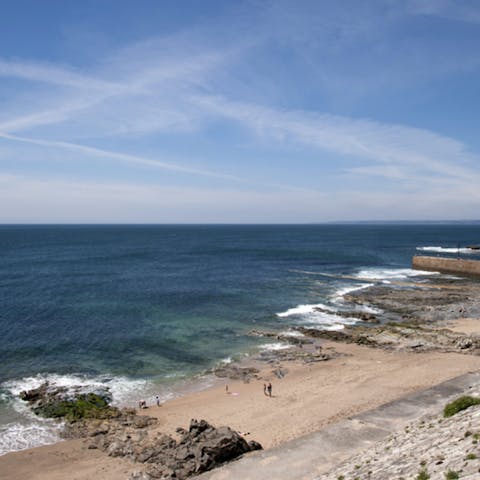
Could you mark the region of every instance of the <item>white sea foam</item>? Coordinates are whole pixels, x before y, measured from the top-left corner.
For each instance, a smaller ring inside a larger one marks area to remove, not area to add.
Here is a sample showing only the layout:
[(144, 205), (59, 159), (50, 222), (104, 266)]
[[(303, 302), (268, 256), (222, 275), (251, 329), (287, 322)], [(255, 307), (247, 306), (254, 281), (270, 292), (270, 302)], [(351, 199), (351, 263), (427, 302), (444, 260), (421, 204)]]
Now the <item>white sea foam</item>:
[(112, 403), (116, 405), (123, 405), (132, 400), (132, 397), (137, 398), (146, 390), (148, 383), (146, 380), (135, 380), (124, 377), (109, 376), (105, 375), (97, 376), (75, 375), (39, 374), (38, 375), (5, 382), (1, 385), (14, 396), (17, 397), (22, 391), (37, 388), (46, 382), (53, 386), (74, 390), (78, 393), (87, 393), (97, 389), (108, 389), (112, 396)]
[(292, 317), (296, 324), (303, 325), (316, 326), (319, 328), (327, 330), (340, 330), (344, 328), (344, 325), (348, 325), (355, 324), (358, 320), (354, 318), (346, 318), (335, 313), (339, 310), (337, 308), (320, 303), (316, 304), (311, 304), (299, 305), (284, 312), (277, 314), (280, 318)]
[(382, 314), (383, 312), (383, 310), (369, 305), (355, 305), (354, 307), (354, 311), (359, 311), (372, 314)]
[(30, 423), (26, 425), (18, 423), (12, 423), (0, 426), (0, 455), (15, 451), (31, 448), (43, 445), (53, 444), (61, 440), (60, 435), (61, 425), (50, 421), (42, 421), (38, 420), (34, 423)]
[(221, 360), (220, 360), (219, 364), (224, 365), (232, 364), (233, 360), (231, 356), (229, 356), (225, 358)]
[(285, 311), (286, 312), (277, 313), (277, 317), (283, 318), (296, 315), (303, 315), (313, 313), (319, 308), (334, 312), (336, 310), (332, 307), (330, 307), (321, 303), (316, 304), (308, 304), (298, 305), (297, 307), (291, 308)]
[(291, 345), (284, 343), (276, 342), (278, 343), (272, 343), (264, 344), (260, 346), (260, 349), (266, 351), (275, 351), (287, 349), (292, 348), (292, 345)]
[[(133, 380), (125, 377), (73, 375), (39, 374), (38, 375), (4, 382), (1, 386), (3, 400), (12, 411), (18, 417), (18, 421), (0, 426), (0, 455), (10, 452), (54, 443), (60, 441), (60, 432), (62, 425), (49, 419), (44, 419), (35, 415), (30, 409), (27, 403), (19, 399), (19, 395), (22, 391), (34, 389), (47, 382), (52, 386), (66, 388), (67, 392), (86, 393), (93, 391), (108, 390), (112, 396), (112, 403), (116, 405), (135, 405), (138, 398), (149, 398), (154, 396), (151, 384), (144, 380)], [(170, 397), (170, 391), (161, 396), (162, 402)]]
[(353, 325), (359, 320), (355, 318), (343, 317), (330, 313), (322, 312), (315, 312), (314, 314), (306, 316), (302, 319), (302, 323), (309, 325), (314, 325), (327, 330), (339, 330), (343, 329), (345, 325)]
[(355, 291), (361, 290), (370, 287), (374, 285), (373, 283), (363, 283), (349, 286), (338, 289), (331, 297), (331, 301), (340, 308), (347, 309), (350, 311), (370, 313), (371, 314), (380, 314), (384, 312), (381, 309), (373, 307), (369, 305), (361, 304), (354, 304), (350, 303), (345, 300), (344, 296)]
[(416, 247), (416, 250), (421, 251), (440, 253), (450, 253), (455, 254), (459, 253), (466, 254), (480, 254), (480, 249), (474, 249), (463, 247), (461, 248), (453, 247), (431, 246), (425, 246), (421, 247)]
[(302, 333), (298, 331), (294, 330), (286, 330), (288, 331), (284, 331), (280, 332), (280, 335), (284, 337), (289, 337), (298, 338), (306, 336)]
[(373, 268), (369, 268), (357, 272), (354, 276), (360, 279), (364, 279), (371, 280), (381, 281), (385, 283), (389, 283), (391, 281), (399, 281), (407, 279), (410, 277), (427, 276), (438, 275), (438, 272), (434, 272), (418, 270), (408, 269), (395, 269)]
[(332, 297), (335, 299), (338, 298), (342, 298), (343, 296), (355, 291), (361, 290), (369, 287), (374, 285), (371, 283), (361, 283), (363, 284), (358, 284), (352, 285), (338, 289)]

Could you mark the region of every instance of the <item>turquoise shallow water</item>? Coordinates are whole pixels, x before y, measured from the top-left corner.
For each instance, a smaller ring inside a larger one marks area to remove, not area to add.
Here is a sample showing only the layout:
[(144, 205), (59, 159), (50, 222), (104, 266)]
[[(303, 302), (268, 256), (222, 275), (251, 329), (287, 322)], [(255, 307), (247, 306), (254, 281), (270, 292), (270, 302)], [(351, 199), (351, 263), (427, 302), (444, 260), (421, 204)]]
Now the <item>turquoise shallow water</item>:
[[(251, 328), (287, 328), (292, 324), (307, 324), (325, 328), (340, 328), (345, 320), (332, 314), (318, 314), (311, 305), (321, 304), (334, 308), (341, 292), (366, 284), (317, 274), (353, 275), (374, 280), (404, 277), (415, 274), (407, 270), (418, 246), (435, 255), (441, 250), (480, 242), (480, 225), (312, 225), (305, 226), (0, 226), (0, 359), (0, 423), (5, 441), (0, 451), (47, 442), (39, 433), (47, 431), (44, 424), (26, 434), (35, 422), (14, 397), (16, 391), (46, 379), (67, 384), (103, 382), (110, 385), (117, 402), (127, 401), (150, 387), (169, 395), (175, 383), (201, 373), (223, 359), (234, 356), (258, 346), (262, 341), (246, 335)], [(28, 441), (18, 443), (23, 434)]]

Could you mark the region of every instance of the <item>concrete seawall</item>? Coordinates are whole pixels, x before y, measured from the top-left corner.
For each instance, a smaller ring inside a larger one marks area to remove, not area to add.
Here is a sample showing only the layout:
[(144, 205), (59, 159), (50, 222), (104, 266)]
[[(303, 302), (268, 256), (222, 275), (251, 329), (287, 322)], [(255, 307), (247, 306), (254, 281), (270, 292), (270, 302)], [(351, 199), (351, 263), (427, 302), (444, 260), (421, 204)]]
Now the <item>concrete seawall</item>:
[(450, 273), (462, 276), (475, 277), (480, 278), (480, 260), (468, 260), (453, 258), (434, 257), (426, 256), (414, 256), (412, 259), (412, 268), (418, 270), (435, 271), (443, 273)]

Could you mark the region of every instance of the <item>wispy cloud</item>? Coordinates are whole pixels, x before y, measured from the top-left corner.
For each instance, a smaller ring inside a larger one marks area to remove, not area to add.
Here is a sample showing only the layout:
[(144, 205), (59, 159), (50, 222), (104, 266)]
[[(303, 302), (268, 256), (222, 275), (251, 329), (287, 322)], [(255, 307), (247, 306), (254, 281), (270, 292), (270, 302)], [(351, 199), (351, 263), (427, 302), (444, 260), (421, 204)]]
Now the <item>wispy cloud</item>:
[(112, 159), (131, 164), (174, 171), (187, 174), (211, 177), (240, 182), (245, 180), (235, 176), (212, 171), (192, 168), (157, 160), (150, 159), (140, 156), (121, 153), (68, 142), (39, 139), (24, 137), (0, 132), (0, 138), (35, 145), (46, 147), (52, 147), (80, 152), (86, 155), (95, 157)]
[[(406, 126), (381, 123), (366, 119), (354, 119), (346, 117), (300, 111), (285, 111), (237, 102), (232, 102), (220, 97), (204, 97), (196, 97), (197, 102), (214, 113), (234, 120), (256, 132), (259, 136), (282, 142), (286, 145), (295, 143), (330, 151), (335, 153), (373, 161), (377, 163), (389, 165), (389, 168), (376, 169), (376, 173), (393, 178), (407, 178), (399, 172), (406, 167), (416, 172), (432, 173), (443, 176), (454, 177), (469, 181), (480, 178), (477, 170), (468, 167), (470, 160), (478, 162), (462, 143), (429, 131)], [(365, 173), (373, 172), (366, 169)]]
[[(437, 18), (453, 23), (462, 18), (474, 24), (478, 7), (464, 2), (455, 14), (453, 2), (346, 2), (302, 2), (301, 7), (282, 1), (247, 3), (243, 9), (226, 9), (222, 25), (205, 22), (164, 37), (147, 38), (106, 53), (85, 65), (73, 58), (70, 64), (6, 56), (0, 59), (0, 85), (9, 89), (0, 107), (0, 140), (8, 144), (9, 154), (0, 159), (12, 171), (26, 169), (62, 174), (68, 172), (63, 157), (82, 165), (102, 164), (102, 175), (93, 188), (100, 199), (101, 178), (108, 178), (109, 167), (113, 178), (147, 178), (149, 169), (179, 174), (169, 176), (205, 199), (202, 218), (220, 219), (221, 206), (241, 213), (235, 202), (244, 202), (253, 215), (271, 210), (294, 213), (309, 221), (319, 220), (308, 205), (322, 203), (322, 219), (337, 214), (348, 220), (349, 201), (363, 207), (363, 217), (379, 218), (382, 204), (406, 208), (414, 204), (406, 196), (413, 195), (418, 203), (430, 201), (432, 206), (480, 204), (476, 188), (480, 183), (480, 158), (474, 146), (455, 139), (453, 134), (435, 132), (435, 123), (423, 118), (424, 129), (408, 126), (408, 115), (386, 110), (391, 94), (459, 72), (473, 72), (480, 64), (472, 28), (452, 29), (454, 42), (434, 25)], [(120, 190), (130, 199), (131, 193), (170, 205), (161, 190), (146, 185), (134, 186), (128, 183), (115, 186), (104, 184), (110, 204)], [(245, 189), (240, 192), (225, 188), (222, 194), (193, 189), (207, 183)], [(89, 187), (82, 183), (81, 168), (71, 168), (78, 180), (71, 188), (80, 193)], [(41, 181), (17, 180), (43, 191), (46, 176)], [(67, 181), (57, 182), (58, 192), (67, 192)], [(171, 190), (170, 194), (183, 206), (180, 192)], [(378, 108), (360, 108), (369, 98)], [(329, 202), (326, 191), (336, 194), (336, 202)], [(425, 22), (433, 29), (424, 36)], [(151, 175), (158, 182), (168, 175)], [(300, 212), (302, 208), (309, 212), (310, 220)], [(435, 211), (425, 205), (424, 214)], [(208, 217), (207, 206), (216, 214)], [(222, 180), (208, 182), (198, 177)], [(417, 92), (422, 102), (424, 89)], [(261, 191), (268, 186), (269, 196)]]
[[(8, 61), (0, 59), (0, 76), (25, 79), (37, 84), (43, 83), (51, 86), (50, 90), (42, 92), (36, 103), (42, 105), (29, 113), (15, 114), (19, 109), (17, 104), (11, 111), (3, 111), (0, 117), (0, 131), (13, 133), (41, 126), (61, 124), (73, 120), (79, 130), (91, 126), (91, 136), (127, 134), (130, 129), (133, 133), (150, 132), (179, 125), (182, 130), (193, 115), (182, 100), (183, 95), (203, 86), (207, 78), (211, 76), (236, 54), (231, 48), (204, 50), (197, 46), (173, 47), (175, 39), (152, 38), (116, 52), (87, 74), (82, 73), (68, 66), (26, 61)], [(108, 109), (108, 125), (100, 123), (104, 109)], [(123, 123), (115, 127), (115, 120)]]
[(90, 90), (108, 91), (113, 92), (123, 90), (123, 86), (113, 82), (106, 81), (90, 76), (84, 75), (66, 67), (45, 63), (22, 61), (8, 61), (0, 59), (0, 76), (14, 77), (32, 81), (70, 87), (83, 90), (87, 89)]

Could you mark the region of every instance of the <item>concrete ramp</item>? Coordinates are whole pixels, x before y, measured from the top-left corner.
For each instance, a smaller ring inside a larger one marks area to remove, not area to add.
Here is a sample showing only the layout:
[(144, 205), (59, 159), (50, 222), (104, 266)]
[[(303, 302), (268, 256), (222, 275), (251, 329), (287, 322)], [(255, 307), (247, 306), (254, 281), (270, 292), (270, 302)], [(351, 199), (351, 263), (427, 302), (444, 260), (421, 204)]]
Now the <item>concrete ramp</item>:
[(409, 423), (428, 413), (438, 413), (451, 398), (462, 394), (471, 387), (480, 384), (480, 371), (458, 377), (431, 388), (411, 395), (329, 426), (322, 430), (297, 439), (267, 451), (252, 453), (239, 460), (196, 477), (200, 480), (310, 480), (316, 479), (353, 455), (384, 439), (393, 432), (401, 430)]

